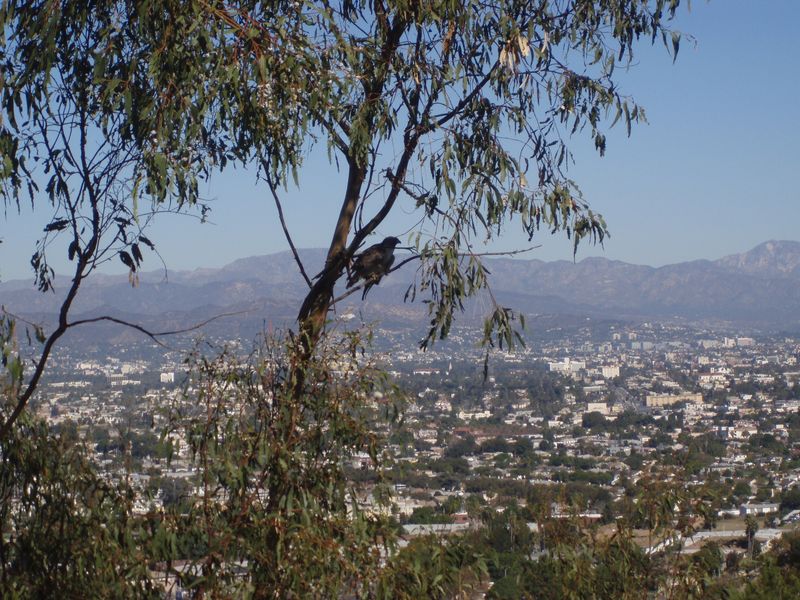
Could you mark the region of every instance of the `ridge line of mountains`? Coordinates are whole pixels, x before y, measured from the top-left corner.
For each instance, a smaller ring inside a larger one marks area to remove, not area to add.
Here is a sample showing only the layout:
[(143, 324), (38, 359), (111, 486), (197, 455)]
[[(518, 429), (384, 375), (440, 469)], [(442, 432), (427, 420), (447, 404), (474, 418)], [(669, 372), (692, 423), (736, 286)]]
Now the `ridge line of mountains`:
[[(494, 294), (500, 302), (526, 314), (568, 315), (612, 319), (718, 323), (752, 329), (780, 331), (800, 331), (800, 241), (767, 241), (749, 251), (715, 260), (698, 260), (657, 267), (644, 266), (596, 257), (573, 262), (497, 258), (487, 259)], [(83, 317), (107, 314), (153, 327), (185, 327), (222, 312), (249, 311), (243, 315), (222, 320), (213, 326), (227, 332), (239, 330), (251, 338), (254, 325), (261, 328), (264, 323), (291, 324), (306, 287), (288, 251), (239, 259), (219, 269), (203, 268), (191, 271), (141, 272), (139, 285), (132, 288), (126, 276), (93, 275), (81, 288), (72, 314)], [(363, 304), (355, 293), (347, 301), (367, 319), (376, 319), (393, 327), (418, 329), (427, 309), (420, 301), (405, 304), (402, 300), (416, 270), (411, 263), (374, 287)], [(69, 279), (65, 276), (57, 276), (55, 293), (40, 294), (29, 281), (18, 280), (0, 283), (0, 304), (18, 314), (52, 323)], [(324, 249), (301, 250), (301, 257), (311, 273), (324, 263)], [(486, 299), (479, 297), (467, 304), (466, 319), (486, 313)]]

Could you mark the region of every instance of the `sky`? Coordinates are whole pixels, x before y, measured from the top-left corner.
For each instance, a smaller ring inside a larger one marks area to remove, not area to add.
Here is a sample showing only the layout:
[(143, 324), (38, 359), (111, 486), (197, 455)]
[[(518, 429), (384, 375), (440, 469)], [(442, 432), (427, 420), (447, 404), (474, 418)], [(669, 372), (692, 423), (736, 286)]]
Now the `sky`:
[[(621, 126), (609, 131), (606, 155), (600, 158), (585, 138), (574, 139), (576, 163), (569, 171), (593, 209), (606, 218), (612, 236), (601, 246), (581, 246), (576, 259), (594, 256), (654, 266), (696, 259), (712, 259), (746, 251), (767, 240), (800, 240), (800, 113), (796, 108), (800, 100), (800, 0), (693, 0), (690, 11), (682, 5), (674, 27), (685, 35), (675, 64), (662, 46), (639, 45), (635, 67), (620, 77), (622, 89), (645, 107), (649, 123), (635, 127), (629, 139)], [(222, 266), (238, 258), (287, 250), (271, 198), (252, 173), (241, 169), (212, 178), (202, 189), (212, 208), (208, 224), (186, 216), (161, 215), (147, 235), (156, 243), (169, 269), (179, 270)], [(344, 185), (342, 176), (326, 166), (323, 155), (310, 156), (300, 189), (284, 193), (286, 217), (298, 247), (327, 247)], [(0, 217), (0, 280), (32, 278), (29, 259), (50, 213), (23, 206), (21, 213), (10, 210)], [(542, 234), (534, 241), (542, 246), (525, 256), (545, 260), (572, 260), (572, 244), (562, 235)], [(526, 239), (512, 232), (496, 245), (494, 249), (512, 249), (528, 245)], [(404, 215), (378, 231), (375, 239), (402, 233)], [(53, 261), (57, 272), (67, 272), (67, 262)], [(159, 268), (159, 263), (146, 258), (145, 268)], [(111, 271), (124, 272), (124, 266), (113, 264)]]

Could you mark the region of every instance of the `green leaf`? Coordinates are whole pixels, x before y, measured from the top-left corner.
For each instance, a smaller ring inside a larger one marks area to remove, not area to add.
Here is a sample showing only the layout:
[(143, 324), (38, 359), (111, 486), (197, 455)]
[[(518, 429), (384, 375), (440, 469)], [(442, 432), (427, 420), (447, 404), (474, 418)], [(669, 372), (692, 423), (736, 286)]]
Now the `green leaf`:
[(12, 387), (19, 385), (23, 379), (23, 364), (19, 356), (14, 356), (9, 362), (7, 368), (11, 378)]
[(673, 31), (671, 35), (672, 40), (672, 44), (673, 62), (675, 62), (677, 58), (679, 49), (680, 41), (681, 36), (679, 32)]

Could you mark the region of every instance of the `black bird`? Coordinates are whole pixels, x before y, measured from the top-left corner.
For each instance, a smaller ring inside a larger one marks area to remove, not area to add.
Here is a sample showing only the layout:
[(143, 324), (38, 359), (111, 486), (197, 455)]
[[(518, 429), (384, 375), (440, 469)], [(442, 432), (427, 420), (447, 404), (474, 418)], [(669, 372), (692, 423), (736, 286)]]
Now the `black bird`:
[(393, 253), (396, 246), (401, 243), (397, 237), (387, 237), (381, 242), (371, 246), (356, 256), (349, 271), (347, 283), (347, 288), (353, 287), (361, 278), (366, 282), (362, 298), (363, 300), (372, 286), (378, 284), (384, 275), (388, 273), (394, 261)]

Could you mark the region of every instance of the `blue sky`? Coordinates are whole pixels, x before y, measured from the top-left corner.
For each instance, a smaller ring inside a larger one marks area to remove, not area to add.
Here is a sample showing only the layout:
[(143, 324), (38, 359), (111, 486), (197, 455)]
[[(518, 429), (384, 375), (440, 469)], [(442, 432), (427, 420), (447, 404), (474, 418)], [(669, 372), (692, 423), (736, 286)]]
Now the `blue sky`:
[[(612, 234), (603, 248), (584, 246), (577, 257), (597, 256), (654, 266), (701, 258), (711, 259), (747, 250), (768, 239), (800, 239), (800, 115), (796, 107), (800, 101), (800, 0), (694, 0), (689, 11), (682, 5), (676, 28), (696, 39), (694, 44), (685, 38), (675, 65), (662, 46), (639, 46), (638, 65), (621, 77), (622, 87), (646, 108), (649, 124), (636, 127), (629, 139), (621, 127), (611, 131), (606, 156), (601, 159), (584, 140), (575, 139), (576, 164), (570, 171), (594, 209), (604, 214)], [(215, 178), (203, 190), (213, 206), (209, 223), (201, 225), (193, 218), (165, 215), (147, 235), (156, 242), (170, 270), (221, 266), (240, 257), (276, 252), (286, 249), (271, 199), (250, 173), (240, 169)], [(344, 182), (316, 156), (311, 158), (300, 190), (289, 191), (285, 200), (286, 216), (300, 247), (327, 247)], [(28, 260), (49, 213), (23, 207), (22, 215), (12, 211), (0, 220), (0, 279), (30, 278)], [(527, 256), (547, 260), (572, 259), (571, 243), (564, 237), (544, 234), (536, 241), (543, 246)], [(524, 245), (527, 241), (512, 233), (497, 246), (506, 250)], [(397, 234), (402, 217), (375, 237)], [(57, 271), (66, 273), (66, 264), (54, 261)], [(146, 267), (158, 267), (152, 259)]]

